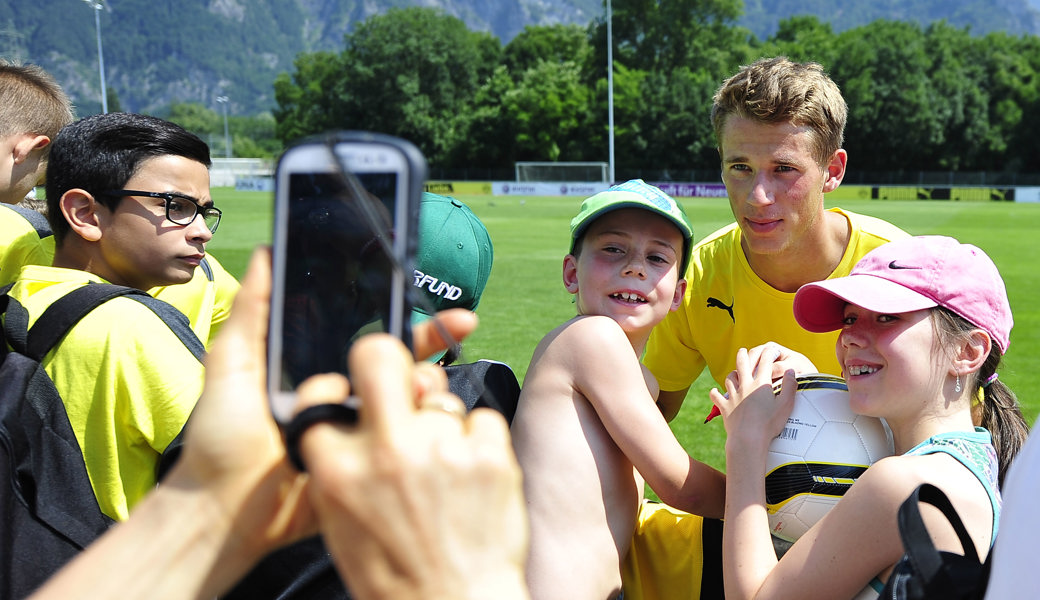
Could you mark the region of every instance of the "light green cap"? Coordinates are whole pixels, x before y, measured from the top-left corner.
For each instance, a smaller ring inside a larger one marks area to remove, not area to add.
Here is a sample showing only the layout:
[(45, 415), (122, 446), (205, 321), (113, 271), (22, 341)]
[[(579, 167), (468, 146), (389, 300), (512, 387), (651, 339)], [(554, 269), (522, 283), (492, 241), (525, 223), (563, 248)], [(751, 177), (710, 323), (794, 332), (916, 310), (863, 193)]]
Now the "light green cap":
[(690, 260), (693, 238), (693, 229), (684, 210), (674, 199), (655, 186), (650, 185), (639, 179), (634, 179), (613, 186), (584, 200), (578, 214), (571, 220), (571, 244), (570, 253), (574, 252), (576, 242), (594, 220), (611, 211), (623, 208), (643, 208), (670, 220), (680, 231), (684, 239), (684, 246), (680, 264), (680, 277), (684, 276)]

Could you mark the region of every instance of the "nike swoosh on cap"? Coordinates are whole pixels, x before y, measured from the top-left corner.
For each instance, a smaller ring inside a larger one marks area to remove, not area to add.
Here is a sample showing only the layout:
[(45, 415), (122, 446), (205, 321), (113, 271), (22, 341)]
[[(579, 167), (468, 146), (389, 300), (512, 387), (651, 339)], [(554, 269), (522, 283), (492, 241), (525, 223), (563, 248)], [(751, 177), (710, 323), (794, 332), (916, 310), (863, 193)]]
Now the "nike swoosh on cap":
[(896, 261), (891, 261), (888, 265), (890, 269), (919, 269), (922, 267), (910, 266), (898, 265)]

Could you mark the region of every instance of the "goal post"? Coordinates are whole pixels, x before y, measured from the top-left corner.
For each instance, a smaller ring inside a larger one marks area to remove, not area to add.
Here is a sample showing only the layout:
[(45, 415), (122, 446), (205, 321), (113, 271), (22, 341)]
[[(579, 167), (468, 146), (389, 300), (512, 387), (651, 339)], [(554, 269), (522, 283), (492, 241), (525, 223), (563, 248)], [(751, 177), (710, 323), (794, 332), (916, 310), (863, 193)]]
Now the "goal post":
[(516, 182), (598, 182), (609, 183), (608, 162), (549, 162), (519, 161), (515, 163)]

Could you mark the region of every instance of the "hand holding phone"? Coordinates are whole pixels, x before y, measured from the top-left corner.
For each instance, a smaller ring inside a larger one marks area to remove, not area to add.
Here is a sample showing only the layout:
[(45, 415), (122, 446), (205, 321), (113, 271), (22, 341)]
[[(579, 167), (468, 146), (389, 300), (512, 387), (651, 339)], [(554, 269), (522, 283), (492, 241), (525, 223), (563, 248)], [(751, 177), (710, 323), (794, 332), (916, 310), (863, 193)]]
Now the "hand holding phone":
[(275, 202), (272, 258), (273, 280), (268, 348), (268, 390), (273, 416), (283, 426), (292, 418), (296, 387), (306, 378), (316, 373), (337, 372), (348, 375), (346, 358), (354, 339), (368, 332), (385, 331), (410, 344), (410, 307), (408, 290), (412, 278), (419, 204), (426, 173), (425, 161), (415, 146), (400, 138), (364, 132), (340, 132), (317, 138), (309, 138), (289, 148), (280, 158), (275, 177)]

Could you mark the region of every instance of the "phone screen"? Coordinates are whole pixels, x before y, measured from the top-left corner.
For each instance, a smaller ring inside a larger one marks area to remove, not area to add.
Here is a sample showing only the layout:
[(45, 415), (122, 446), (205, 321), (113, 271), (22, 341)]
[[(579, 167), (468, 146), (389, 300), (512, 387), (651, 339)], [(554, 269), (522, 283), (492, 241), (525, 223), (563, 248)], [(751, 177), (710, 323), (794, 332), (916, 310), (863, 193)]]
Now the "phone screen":
[[(347, 356), (355, 339), (370, 332), (388, 332), (408, 342), (410, 319), (406, 310), (404, 269), (409, 265), (406, 239), (409, 233), (408, 171), (389, 154), (380, 159), (373, 148), (338, 146), (334, 157), (331, 146), (313, 153), (314, 148), (297, 149), (305, 156), (286, 156), (280, 165), (276, 193), (283, 196), (277, 200), (271, 326), (269, 337), (269, 390), (275, 417), (285, 423), (291, 415), (297, 386), (313, 374), (336, 372), (348, 375)], [(342, 160), (341, 168), (328, 168), (331, 160)]]

